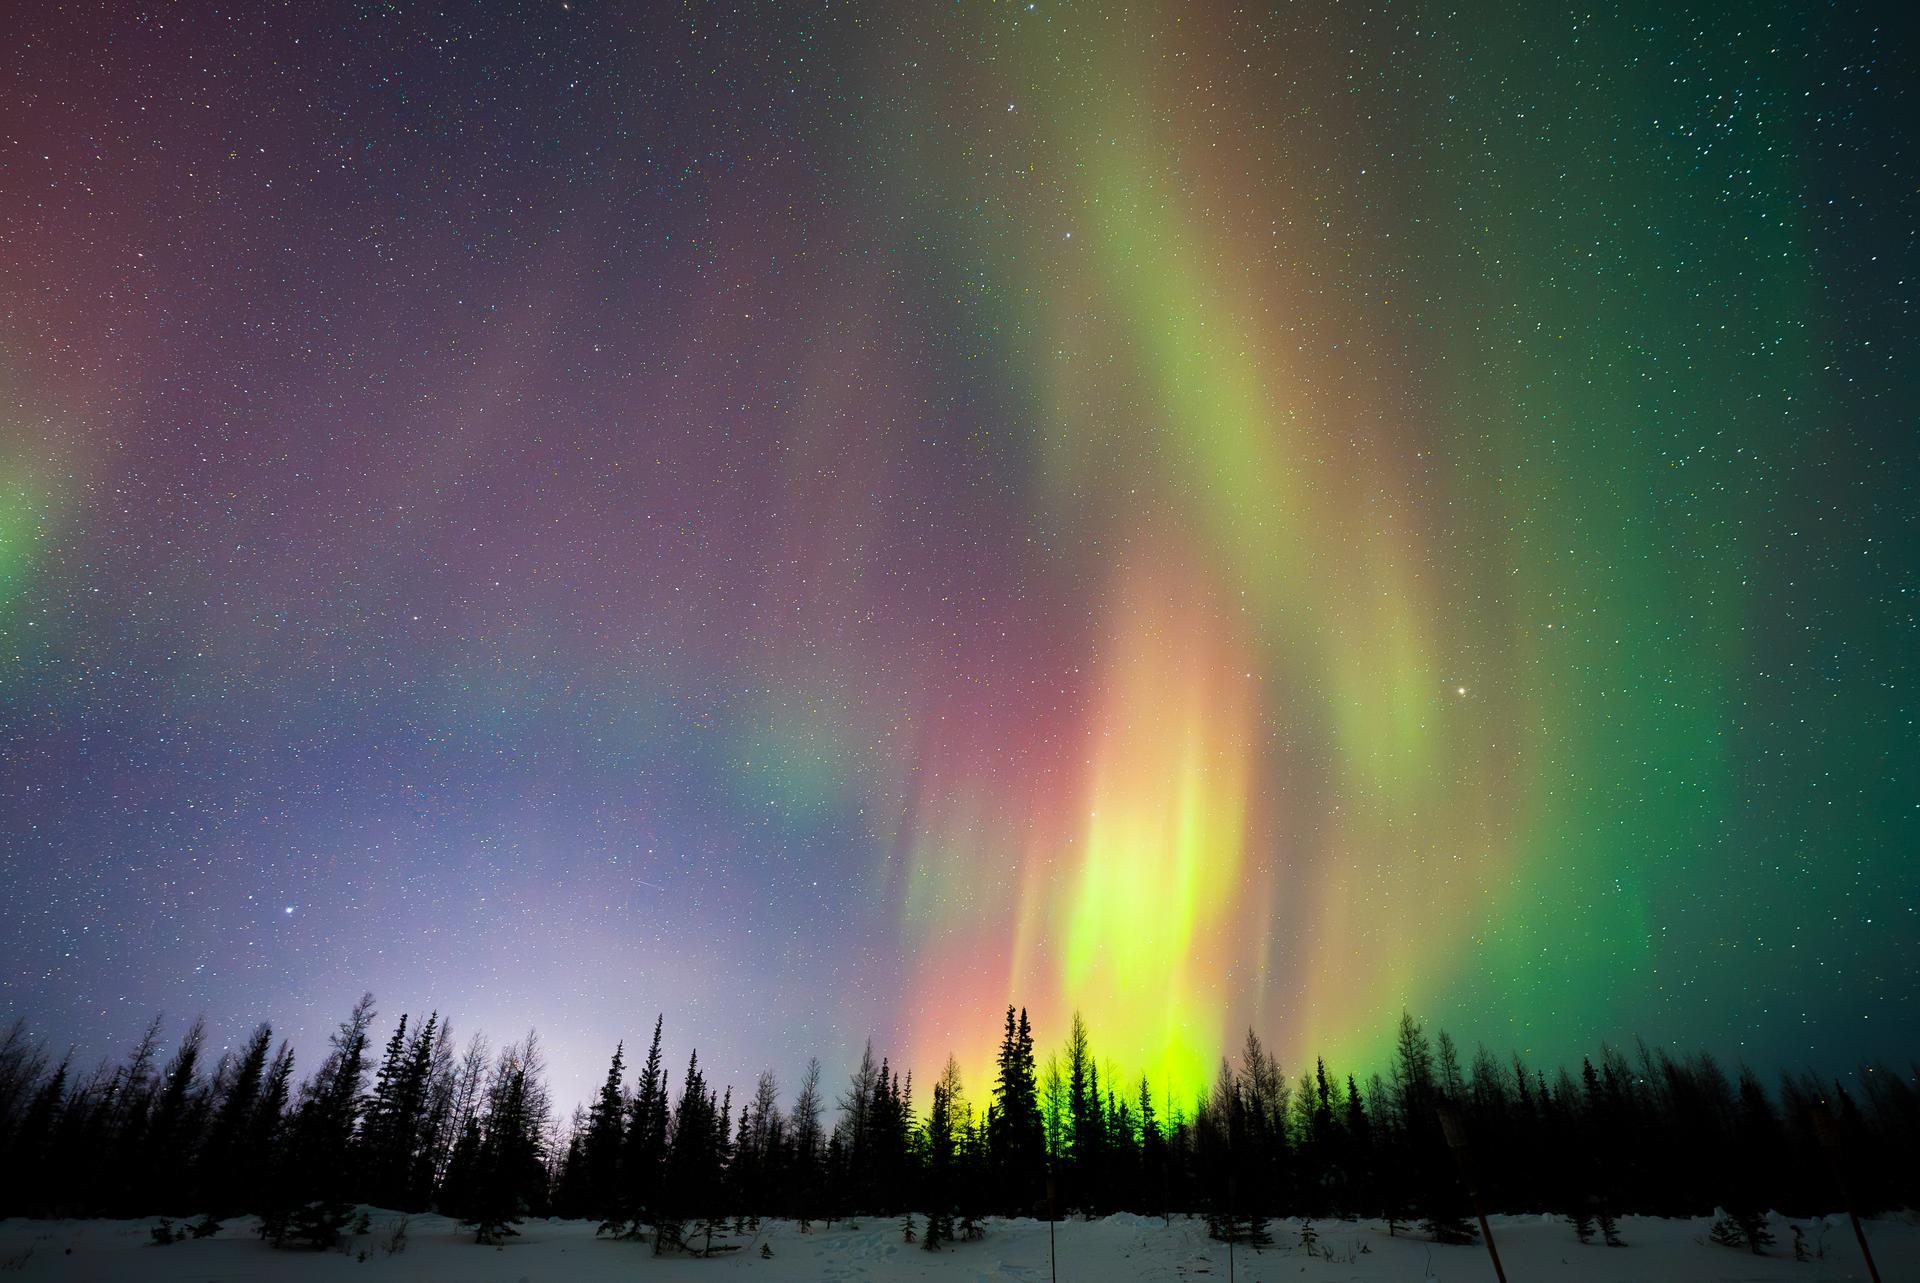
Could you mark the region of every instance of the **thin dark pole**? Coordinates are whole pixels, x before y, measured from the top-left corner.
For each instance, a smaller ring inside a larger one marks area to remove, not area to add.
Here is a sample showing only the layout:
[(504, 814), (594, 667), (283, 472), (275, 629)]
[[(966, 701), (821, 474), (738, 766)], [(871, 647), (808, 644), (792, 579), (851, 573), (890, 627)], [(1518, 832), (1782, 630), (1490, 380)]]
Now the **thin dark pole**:
[[(1237, 1233), (1237, 1223), (1235, 1211), (1236, 1180), (1230, 1171), (1227, 1184), (1227, 1208), (1228, 1214), (1226, 1227), (1228, 1263), (1229, 1268), (1228, 1283), (1234, 1283), (1234, 1240)], [(1231, 1165), (1231, 1145), (1229, 1145), (1229, 1162)]]
[(1240, 1232), (1240, 1222), (1236, 1222), (1233, 1212), (1233, 1204), (1238, 1189), (1235, 1189), (1236, 1182), (1233, 1178), (1233, 1123), (1227, 1126), (1227, 1283), (1233, 1283), (1233, 1237)]
[(1825, 1102), (1816, 1100), (1811, 1110), (1813, 1124), (1848, 1212), (1855, 1238), (1866, 1263), (1871, 1283), (1881, 1283), (1876, 1264), (1870, 1250), (1847, 1175), (1842, 1140), (1837, 1126)]
[(1443, 1105), (1439, 1110), (1439, 1117), (1447, 1143), (1455, 1158), (1472, 1199), (1483, 1238), (1490, 1256), (1498, 1283), (1506, 1283), (1506, 1278), (1475, 1175), (1464, 1127), (1451, 1108)]
[(1056, 1203), (1056, 1179), (1050, 1164), (1047, 1176), (1047, 1188), (1049, 1220), (1049, 1253), (1050, 1277), (1053, 1283), (1057, 1283), (1057, 1262), (1055, 1246), (1055, 1222), (1057, 1218)]

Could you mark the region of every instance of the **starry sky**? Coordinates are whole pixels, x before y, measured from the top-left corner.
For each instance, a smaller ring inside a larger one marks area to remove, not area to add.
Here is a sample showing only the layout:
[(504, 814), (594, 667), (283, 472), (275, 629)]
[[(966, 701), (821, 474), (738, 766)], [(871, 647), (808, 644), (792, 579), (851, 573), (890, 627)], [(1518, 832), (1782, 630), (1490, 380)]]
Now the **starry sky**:
[(1105, 1056), (1183, 1091), (1253, 1024), (1293, 1067), (1313, 1052), (1365, 1069), (1402, 1009), (1547, 1063), (1635, 1035), (1754, 1062), (1839, 1068), (1920, 1050), (1920, 790), (1913, 32), (1867, 4), (987, 3), (708, 5), (575, 3), (8, 6), (0, 32), (0, 1006), (89, 1057), (123, 1047), (152, 1013), (209, 1014), (222, 1041), (269, 1017), (310, 1056), (359, 992), (505, 1039), (537, 1025), (565, 1100), (657, 1013), (724, 1078), (848, 1061), (864, 1037), (929, 1074), (954, 1050), (977, 1082), (1007, 1001), (1030, 1005), (1044, 1044), (1081, 1008)]

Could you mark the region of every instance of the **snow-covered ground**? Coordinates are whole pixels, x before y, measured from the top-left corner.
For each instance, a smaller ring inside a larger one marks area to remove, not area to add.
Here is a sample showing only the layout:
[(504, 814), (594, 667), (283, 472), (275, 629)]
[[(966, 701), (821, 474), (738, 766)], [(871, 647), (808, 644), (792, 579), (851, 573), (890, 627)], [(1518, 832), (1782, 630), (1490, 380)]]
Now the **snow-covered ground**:
[[(374, 1211), (369, 1232), (351, 1239), (348, 1252), (308, 1253), (270, 1250), (257, 1238), (252, 1219), (230, 1221), (216, 1237), (160, 1247), (151, 1244), (151, 1221), (0, 1221), (0, 1279), (219, 1281), (428, 1280), (441, 1283), (562, 1283), (636, 1279), (680, 1283), (702, 1280), (940, 1280), (955, 1283), (1049, 1280), (1047, 1224), (1033, 1221), (991, 1221), (986, 1239), (930, 1253), (903, 1242), (897, 1223), (866, 1221), (803, 1234), (784, 1221), (737, 1238), (740, 1250), (713, 1259), (655, 1258), (644, 1244), (597, 1240), (586, 1222), (531, 1221), (503, 1248), (480, 1247), (443, 1217), (410, 1217), (403, 1252), (387, 1252), (398, 1215)], [(1712, 1283), (1865, 1279), (1866, 1272), (1844, 1217), (1771, 1223), (1778, 1242), (1766, 1258), (1708, 1242), (1709, 1222), (1629, 1218), (1621, 1225), (1627, 1247), (1582, 1246), (1563, 1220), (1502, 1216), (1493, 1223), (1510, 1283)], [(1235, 1251), (1234, 1278), (1245, 1283), (1368, 1283), (1392, 1281), (1474, 1283), (1494, 1278), (1484, 1247), (1439, 1247), (1414, 1237), (1389, 1237), (1380, 1222), (1316, 1222), (1321, 1241), (1314, 1256), (1298, 1247), (1299, 1221), (1275, 1221), (1273, 1248)], [(1069, 1283), (1228, 1278), (1227, 1248), (1206, 1238), (1203, 1222), (1176, 1217), (1172, 1223), (1123, 1215), (1093, 1222), (1069, 1221), (1057, 1225), (1058, 1278)], [(1920, 1222), (1900, 1216), (1872, 1221), (1867, 1229), (1884, 1281), (1920, 1279)], [(1791, 1222), (1802, 1226), (1809, 1249), (1825, 1256), (1803, 1263), (1793, 1259)]]

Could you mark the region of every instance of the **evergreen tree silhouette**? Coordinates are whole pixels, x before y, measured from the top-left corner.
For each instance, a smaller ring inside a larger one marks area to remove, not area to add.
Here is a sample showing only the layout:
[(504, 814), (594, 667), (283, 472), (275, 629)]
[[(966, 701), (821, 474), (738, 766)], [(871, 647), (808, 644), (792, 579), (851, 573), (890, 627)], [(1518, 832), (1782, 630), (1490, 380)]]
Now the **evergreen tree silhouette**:
[(17, 1127), (0, 1129), (0, 1208), (38, 1210), (48, 1206), (47, 1191), (50, 1179), (59, 1169), (57, 1148), (63, 1116), (67, 1110), (71, 1060), (70, 1052), (36, 1088), (37, 1066), (30, 1063), (14, 1066), (19, 1080), (7, 1085), (7, 1112), (0, 1115), (0, 1122), (9, 1121), (14, 1110), (20, 1110)]
[(695, 1052), (691, 1056), (672, 1119), (665, 1183), (652, 1223), (656, 1254), (686, 1246), (686, 1223), (713, 1215), (720, 1198), (725, 1143), (718, 1101), (708, 1089)]
[(791, 1149), (786, 1174), (786, 1192), (782, 1203), (783, 1209), (797, 1220), (802, 1231), (809, 1231), (811, 1220), (821, 1215), (827, 1204), (820, 1193), (824, 1182), (822, 1167), (824, 1159), (821, 1114), (823, 1106), (820, 1091), (821, 1068), (817, 1058), (811, 1058), (803, 1076), (790, 1116)]
[(426, 1079), (438, 1016), (408, 1034), (409, 1017), (403, 1013), (385, 1049), (364, 1114), (359, 1138), (367, 1196), (382, 1207), (413, 1211), (425, 1206), (415, 1187), (415, 1155), (425, 1127), (428, 1086)]
[(1063, 1203), (1092, 1212), (1093, 1186), (1100, 1160), (1101, 1125), (1097, 1092), (1097, 1068), (1094, 1063), (1087, 1025), (1077, 1010), (1073, 1015), (1065, 1048), (1067, 1130), (1065, 1162), (1062, 1166)]
[(126, 1066), (117, 1072), (105, 1091), (101, 1127), (111, 1140), (112, 1152), (104, 1168), (111, 1194), (108, 1206), (118, 1214), (138, 1214), (139, 1201), (148, 1196), (149, 1129), (157, 1092), (155, 1063), (158, 1058), (163, 1017), (156, 1015), (146, 1028)]
[(462, 1219), (476, 1228), (476, 1243), (491, 1244), (517, 1234), (516, 1224), (543, 1201), (545, 1193), (543, 1138), (546, 1119), (545, 1100), (537, 1082), (539, 1060), (537, 1039), (531, 1033), (523, 1043), (503, 1050), (489, 1089), (485, 1116), (479, 1127), (479, 1145)]
[(243, 1161), (256, 1111), (263, 1106), (262, 1093), (266, 1082), (271, 1039), (271, 1027), (264, 1022), (258, 1025), (240, 1052), (213, 1111), (199, 1158), (199, 1187), (204, 1193), (210, 1211), (217, 1215), (232, 1214), (242, 1209), (254, 1192), (258, 1173), (251, 1164)]
[(620, 1178), (623, 1196), (620, 1215), (604, 1224), (601, 1228), (637, 1236), (660, 1210), (669, 1123), (668, 1086), (662, 1060), (663, 1015), (657, 1016), (649, 1050), (637, 1082), (623, 1145)]
[(122, 1061), (79, 1076), (18, 1027), (0, 1038), (0, 1213), (115, 1215), (191, 1200), (220, 1215), (256, 1212), (276, 1244), (320, 1247), (344, 1232), (351, 1202), (442, 1210), (494, 1242), (528, 1214), (605, 1214), (612, 1229), (652, 1226), (657, 1250), (730, 1251), (724, 1227), (748, 1228), (758, 1216), (926, 1215), (924, 1242), (936, 1248), (980, 1230), (979, 1210), (1035, 1210), (1051, 1159), (1070, 1169), (1060, 1209), (1206, 1212), (1212, 1232), (1239, 1243), (1260, 1243), (1269, 1215), (1386, 1214), (1394, 1231), (1410, 1215), (1438, 1240), (1470, 1239), (1464, 1184), (1439, 1129), (1442, 1108), (1473, 1141), (1481, 1192), (1492, 1210), (1565, 1214), (1586, 1237), (1620, 1245), (1619, 1214), (1692, 1215), (1727, 1208), (1714, 1237), (1762, 1252), (1771, 1244), (1765, 1210), (1828, 1207), (1836, 1197), (1813, 1119), (1829, 1109), (1862, 1205), (1887, 1206), (1912, 1182), (1901, 1159), (1920, 1132), (1920, 1095), (1913, 1072), (1862, 1071), (1858, 1086), (1787, 1073), (1771, 1095), (1750, 1069), (1731, 1076), (1707, 1053), (1679, 1057), (1642, 1045), (1633, 1059), (1608, 1045), (1558, 1075), (1478, 1049), (1463, 1075), (1454, 1043), (1402, 1016), (1387, 1080), (1339, 1074), (1319, 1058), (1291, 1085), (1255, 1035), (1199, 1101), (1157, 1095), (1145, 1079), (1122, 1097), (1083, 1020), (1039, 1075), (1025, 1012), (1005, 1011), (990, 1104), (983, 1117), (965, 1100), (956, 1063), (939, 1077), (924, 1120), (914, 1113), (912, 1074), (867, 1047), (831, 1138), (823, 1136), (817, 1061), (784, 1114), (772, 1073), (761, 1075), (734, 1126), (731, 1088), (714, 1089), (694, 1054), (674, 1102), (662, 1066), (662, 1020), (630, 1101), (623, 1088), (624, 1043), (616, 1048), (605, 1082), (557, 1138), (533, 1037), (494, 1056), (477, 1034), (456, 1064), (446, 1020), (401, 1018), (378, 1057), (369, 1043), (370, 997), (334, 1033), (328, 1055), (294, 1095), (293, 1054), (264, 1024), (207, 1070), (203, 1023), (163, 1058), (157, 1021)]
[(366, 993), (331, 1038), (331, 1053), (304, 1087), (295, 1117), (284, 1191), (292, 1201), (274, 1209), (263, 1220), (262, 1234), (277, 1246), (299, 1246), (318, 1250), (334, 1245), (349, 1219), (353, 1176), (352, 1158), (355, 1130), (361, 1113), (368, 1031), (374, 1014), (372, 993)]
[(960, 1088), (960, 1073), (957, 1061), (950, 1056), (942, 1076), (935, 1084), (926, 1129), (924, 1198), (927, 1209), (922, 1245), (927, 1250), (937, 1250), (953, 1236), (953, 1206), (959, 1156), (956, 1141), (955, 1118), (956, 1101)]
[(1372, 1193), (1375, 1187), (1375, 1166), (1372, 1124), (1355, 1077), (1349, 1074), (1346, 1080), (1344, 1132), (1344, 1171), (1340, 1189), (1340, 1211), (1348, 1217), (1377, 1213), (1377, 1203)]
[(578, 1160), (581, 1176), (579, 1193), (582, 1214), (604, 1223), (617, 1217), (622, 1201), (621, 1174), (622, 1144), (625, 1138), (627, 1115), (624, 1088), (624, 1042), (616, 1046), (605, 1080), (587, 1116), (584, 1133), (579, 1139)]
[(994, 1102), (987, 1137), (1001, 1193), (1000, 1206), (1005, 1213), (1032, 1212), (1044, 1196), (1045, 1139), (1036, 1074), (1034, 1045), (1026, 1010), (1008, 1006), (1002, 1040), (997, 1054)]
[(151, 1198), (165, 1193), (175, 1197), (193, 1194), (186, 1179), (192, 1168), (208, 1102), (208, 1089), (199, 1072), (205, 1033), (204, 1017), (195, 1021), (161, 1073), (145, 1140), (146, 1152), (139, 1183)]

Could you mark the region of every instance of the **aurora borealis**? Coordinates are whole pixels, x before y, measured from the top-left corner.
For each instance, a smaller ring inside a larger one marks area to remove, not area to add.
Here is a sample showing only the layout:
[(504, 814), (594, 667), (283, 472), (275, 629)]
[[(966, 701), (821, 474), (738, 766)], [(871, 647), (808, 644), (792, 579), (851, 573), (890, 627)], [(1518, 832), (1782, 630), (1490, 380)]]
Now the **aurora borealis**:
[(1489, 1046), (1557, 1059), (1637, 1035), (1776, 1065), (1909, 1057), (1920, 1039), (1920, 876), (1912, 87), (1899, 33), (1867, 7), (1007, 4), (710, 6), (575, 4), (20, 11), (0, 28), (0, 996), (62, 1041), (117, 1048), (156, 1010), (270, 1016), (316, 1039), (360, 991), (505, 1036), (537, 1023), (568, 1094), (658, 1012), (729, 1079), (851, 1055), (865, 1034), (930, 1074), (951, 1049), (978, 1075), (1007, 1001), (1028, 1004), (1047, 1044), (1083, 1009), (1104, 1057), (1187, 1091), (1251, 1023), (1283, 1057), (1373, 1058), (1404, 1007)]

